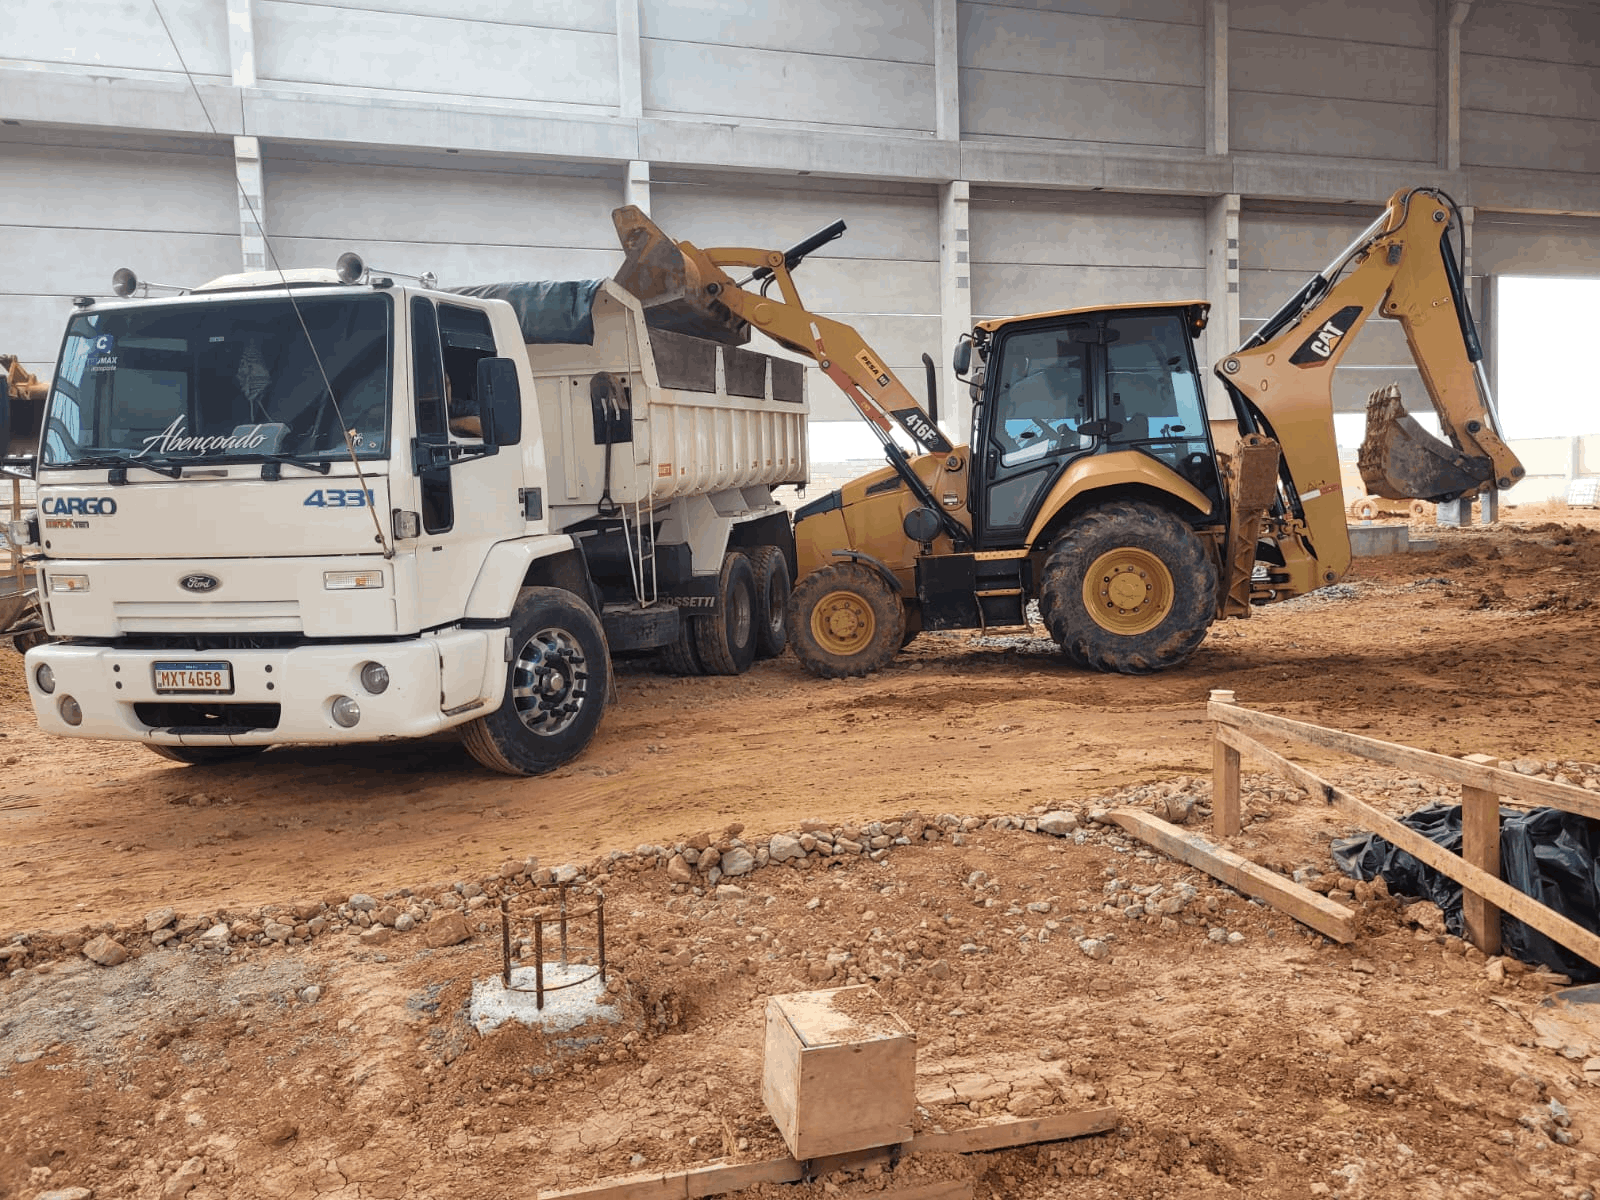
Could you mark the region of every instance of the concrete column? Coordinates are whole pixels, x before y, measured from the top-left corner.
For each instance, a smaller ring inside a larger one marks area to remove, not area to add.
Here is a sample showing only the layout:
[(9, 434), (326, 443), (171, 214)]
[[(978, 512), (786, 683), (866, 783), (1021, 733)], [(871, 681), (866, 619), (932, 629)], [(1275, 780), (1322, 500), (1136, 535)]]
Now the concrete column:
[(953, 347), (962, 333), (971, 333), (972, 323), (969, 205), (970, 189), (967, 181), (959, 180), (942, 186), (940, 200), (940, 345), (930, 350), (939, 368), (940, 390), (940, 426), (953, 443), (963, 443), (970, 437), (971, 403), (967, 384), (956, 380), (951, 363)]
[(1461, 28), (1471, 8), (1472, 0), (1437, 0), (1436, 36), (1437, 50), (1437, 162), (1440, 167), (1452, 171), (1460, 169), (1461, 62), (1460, 58)]
[(619, 116), (623, 118), (638, 118), (642, 116), (642, 63), (640, 43), (640, 26), (638, 0), (616, 0), (616, 18), (619, 94)]
[(1207, 246), (1206, 297), (1211, 307), (1203, 346), (1206, 356), (1200, 364), (1205, 382), (1208, 416), (1211, 421), (1230, 421), (1235, 413), (1221, 382), (1212, 370), (1217, 360), (1237, 348), (1241, 340), (1239, 245), (1240, 195), (1231, 193), (1210, 198), (1207, 211)]
[(628, 162), (624, 182), (624, 203), (636, 206), (648, 216), (651, 210), (650, 183), (650, 162), (636, 160)]
[(1205, 12), (1204, 53), (1206, 131), (1206, 153), (1210, 155), (1225, 155), (1229, 153), (1229, 48), (1228, 39), (1229, 11), (1228, 0), (1208, 0)]
[(251, 0), (227, 0), (227, 15), (232, 84), (236, 87), (255, 87), (256, 81)]
[(263, 174), (259, 140), (252, 136), (234, 136), (235, 169), (238, 186), (242, 269), (246, 271), (266, 270), (269, 264), (266, 252)]
[(935, 130), (937, 138), (955, 140), (960, 138), (958, 28), (957, 0), (934, 0), (934, 27), (935, 101), (936, 105)]

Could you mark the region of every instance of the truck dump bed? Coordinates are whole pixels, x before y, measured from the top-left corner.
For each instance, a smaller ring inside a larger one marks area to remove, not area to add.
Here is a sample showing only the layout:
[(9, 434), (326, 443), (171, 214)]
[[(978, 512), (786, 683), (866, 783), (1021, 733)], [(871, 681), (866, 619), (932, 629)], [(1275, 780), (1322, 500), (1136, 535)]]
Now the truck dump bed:
[[(805, 483), (808, 479), (806, 374), (802, 365), (735, 346), (649, 326), (639, 302), (613, 280), (593, 283), (589, 313), (593, 343), (578, 341), (587, 330), (580, 314), (566, 322), (568, 341), (530, 340), (525, 348), (532, 369), (546, 437), (560, 442), (545, 449), (549, 464), (549, 506), (554, 527), (568, 525), (559, 510), (572, 507), (578, 520), (593, 516), (606, 497), (618, 504), (657, 504), (684, 496), (707, 495), (743, 488)], [(518, 307), (526, 336), (545, 337), (562, 323)], [(551, 301), (575, 314), (583, 300), (560, 292)]]

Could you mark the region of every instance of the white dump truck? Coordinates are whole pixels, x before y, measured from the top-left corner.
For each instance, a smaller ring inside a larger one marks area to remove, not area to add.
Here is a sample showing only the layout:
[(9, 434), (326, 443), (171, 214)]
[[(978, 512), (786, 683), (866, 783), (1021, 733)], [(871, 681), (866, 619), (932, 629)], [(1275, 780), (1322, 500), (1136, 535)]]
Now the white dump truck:
[(651, 316), (613, 280), (450, 289), (398, 285), (347, 255), (338, 268), (226, 276), (172, 298), (130, 299), (148, 287), (119, 271), (118, 301), (77, 300), (48, 397), (35, 468), (38, 514), (11, 533), (33, 551), (48, 642), (27, 652), (26, 676), (40, 728), (63, 736), (140, 741), (161, 756), (194, 765), (240, 759), (280, 743), (340, 743), (416, 737), (454, 728), (480, 763), (506, 774), (538, 774), (571, 759), (591, 741), (611, 690), (611, 653), (657, 649), (679, 673), (737, 673), (784, 646), (783, 609), (795, 561), (791, 524), (773, 489), (807, 481), (805, 377), (799, 365), (742, 349), (726, 326), (710, 330), (721, 342), (671, 329), (668, 309)]

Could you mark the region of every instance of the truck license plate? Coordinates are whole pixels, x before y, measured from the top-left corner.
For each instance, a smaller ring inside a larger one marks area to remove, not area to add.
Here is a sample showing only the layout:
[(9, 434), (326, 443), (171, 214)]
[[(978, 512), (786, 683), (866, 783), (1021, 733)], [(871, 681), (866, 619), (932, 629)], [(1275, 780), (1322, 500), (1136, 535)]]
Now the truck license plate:
[(155, 693), (160, 694), (197, 693), (208, 694), (227, 694), (233, 692), (231, 664), (226, 662), (155, 662), (153, 666)]

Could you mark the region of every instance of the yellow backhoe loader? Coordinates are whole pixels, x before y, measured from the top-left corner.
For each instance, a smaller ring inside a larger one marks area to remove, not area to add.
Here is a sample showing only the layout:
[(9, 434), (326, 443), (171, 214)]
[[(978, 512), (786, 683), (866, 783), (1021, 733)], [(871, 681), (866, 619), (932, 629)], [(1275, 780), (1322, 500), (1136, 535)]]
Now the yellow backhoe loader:
[[(1200, 645), (1211, 622), (1338, 582), (1351, 559), (1333, 420), (1331, 373), (1366, 320), (1377, 313), (1400, 322), (1448, 442), (1431, 437), (1405, 412), (1396, 387), (1373, 393), (1359, 464), (1368, 493), (1441, 502), (1513, 485), (1524, 471), (1501, 437), (1452, 239), (1463, 227), (1454, 201), (1433, 188), (1399, 190), (1363, 235), (1215, 369), (1233, 403), (1239, 439), (1227, 454), (1213, 445), (1193, 346), (1209, 310), (1202, 300), (1074, 308), (982, 322), (955, 347), (955, 373), (969, 383), (975, 406), (970, 446), (951, 446), (924, 409), (852, 328), (805, 310), (791, 274), (805, 256), (845, 232), (841, 221), (788, 251), (698, 247), (669, 239), (634, 207), (613, 214), (628, 259), (617, 279), (649, 307), (672, 305), (688, 320), (717, 320), (740, 332), (750, 327), (817, 362), (877, 431), (890, 464), (802, 507), (794, 514), (799, 573), (788, 607), (790, 643), (806, 668), (824, 678), (863, 675), (883, 667), (917, 631), (1023, 626), (1030, 600), (1069, 660), (1098, 669), (1140, 674), (1179, 665)], [(921, 449), (912, 456), (896, 442), (897, 427)], [(723, 268), (749, 269), (738, 281)]]

